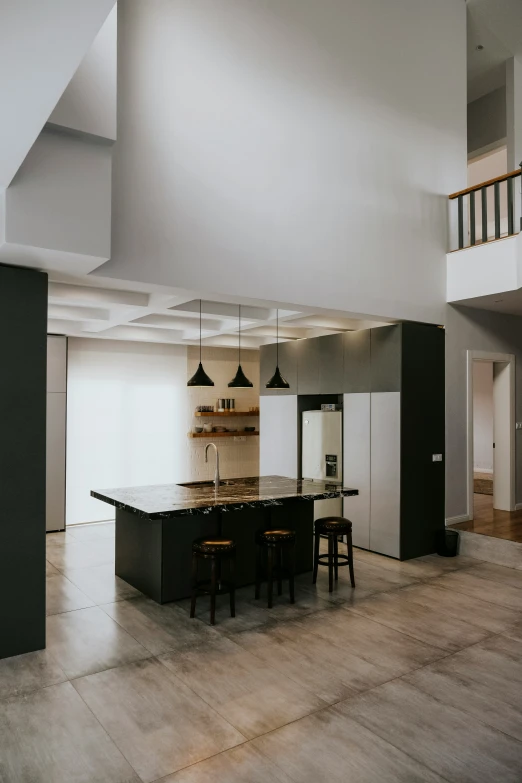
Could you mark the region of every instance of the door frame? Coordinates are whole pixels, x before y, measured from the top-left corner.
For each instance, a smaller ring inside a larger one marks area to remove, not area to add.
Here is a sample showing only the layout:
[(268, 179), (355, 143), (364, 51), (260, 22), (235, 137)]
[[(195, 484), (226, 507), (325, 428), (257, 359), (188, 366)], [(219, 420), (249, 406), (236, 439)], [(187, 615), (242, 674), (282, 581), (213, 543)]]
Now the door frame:
[(516, 424), (515, 401), (515, 382), (516, 360), (515, 355), (491, 352), (468, 350), (466, 360), (467, 384), (467, 519), (472, 521), (474, 513), (474, 442), (473, 433), (473, 362), (477, 361), (508, 364), (510, 375), (510, 419), (511, 423), (510, 434), (510, 502), (511, 510), (515, 510), (516, 500), (515, 489), (515, 432)]

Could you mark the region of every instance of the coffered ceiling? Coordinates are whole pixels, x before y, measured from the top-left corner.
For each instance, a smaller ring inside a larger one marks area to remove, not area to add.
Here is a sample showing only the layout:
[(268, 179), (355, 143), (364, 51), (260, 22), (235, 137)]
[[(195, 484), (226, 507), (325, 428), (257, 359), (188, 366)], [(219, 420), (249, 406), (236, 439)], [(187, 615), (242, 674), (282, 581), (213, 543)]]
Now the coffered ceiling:
[[(145, 284), (124, 283), (116, 280), (50, 275), (48, 333), (80, 337), (178, 344), (197, 344), (199, 340), (199, 308), (201, 295), (202, 325), (202, 343), (209, 346), (235, 347), (237, 343), (239, 305), (241, 304), (241, 318), (242, 346), (253, 349), (276, 340), (276, 303), (225, 301), (220, 297), (205, 298), (204, 294)], [(279, 305), (279, 340), (292, 340), (369, 327), (382, 324), (353, 314), (323, 311), (319, 312)]]

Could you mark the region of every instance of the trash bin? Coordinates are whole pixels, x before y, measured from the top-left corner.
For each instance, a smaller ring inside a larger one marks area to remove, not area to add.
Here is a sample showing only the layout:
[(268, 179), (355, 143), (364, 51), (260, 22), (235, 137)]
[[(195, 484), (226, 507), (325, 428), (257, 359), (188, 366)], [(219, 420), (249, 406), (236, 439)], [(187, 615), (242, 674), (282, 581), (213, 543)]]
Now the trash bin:
[(458, 547), (459, 535), (457, 531), (447, 529), (441, 533), (438, 540), (437, 553), (439, 556), (448, 557), (455, 557), (458, 552)]

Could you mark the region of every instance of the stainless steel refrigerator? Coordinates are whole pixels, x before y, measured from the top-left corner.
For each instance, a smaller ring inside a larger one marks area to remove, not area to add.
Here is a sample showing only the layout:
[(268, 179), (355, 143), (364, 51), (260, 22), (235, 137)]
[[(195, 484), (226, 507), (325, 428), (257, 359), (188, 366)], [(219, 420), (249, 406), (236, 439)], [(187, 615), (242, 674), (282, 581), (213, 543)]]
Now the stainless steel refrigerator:
[[(343, 439), (341, 411), (330, 411), (313, 410), (302, 412), (302, 478), (323, 481), (338, 485), (342, 484), (342, 443)], [(342, 516), (342, 498), (335, 498), (314, 502), (314, 519), (330, 515), (337, 516)]]

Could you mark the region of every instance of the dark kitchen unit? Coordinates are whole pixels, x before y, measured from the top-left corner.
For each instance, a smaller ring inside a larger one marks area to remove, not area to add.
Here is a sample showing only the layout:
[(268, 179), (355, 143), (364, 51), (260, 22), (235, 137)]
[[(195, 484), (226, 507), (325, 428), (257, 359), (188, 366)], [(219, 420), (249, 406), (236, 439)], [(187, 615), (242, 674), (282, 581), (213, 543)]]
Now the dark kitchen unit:
[(182, 485), (176, 484), (92, 491), (92, 496), (116, 507), (116, 575), (160, 603), (188, 597), (191, 591), (191, 550), (193, 540), (200, 536), (220, 535), (232, 538), (237, 546), (235, 577), (237, 587), (255, 583), (256, 532), (261, 529), (288, 528), (296, 531), (296, 573), (311, 572), (313, 565), (313, 509), (315, 500), (343, 496), (356, 496), (358, 491), (320, 482), (306, 482), (280, 476), (268, 476), (223, 480), (216, 491), (214, 482), (198, 482)]
[(343, 411), (343, 483), (359, 488), (359, 495), (345, 504), (344, 513), (353, 523), (353, 539), (356, 546), (404, 560), (435, 552), (437, 535), (445, 528), (444, 500), (445, 490), (444, 460), (445, 440), (445, 332), (437, 326), (415, 323), (404, 323), (285, 343), (279, 345), (280, 370), (290, 382), (290, 388), (282, 391), (264, 389), (264, 381), (273, 363), (274, 345), (261, 347), (260, 452), (261, 475), (275, 463), (278, 471), (290, 476), (301, 477), (300, 449), (301, 413), (308, 407), (319, 407), (320, 403), (338, 401)]

